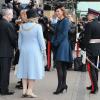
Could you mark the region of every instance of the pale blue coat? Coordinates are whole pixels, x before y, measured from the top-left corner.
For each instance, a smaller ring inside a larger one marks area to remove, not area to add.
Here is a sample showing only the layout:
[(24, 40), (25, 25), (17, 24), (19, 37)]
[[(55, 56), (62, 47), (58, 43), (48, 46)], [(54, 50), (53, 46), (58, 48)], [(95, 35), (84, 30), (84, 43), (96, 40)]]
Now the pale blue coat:
[(39, 24), (34, 23), (30, 22), (29, 22), (27, 23), (26, 23), (20, 26), (19, 34), (18, 45), (20, 51), (20, 55), (19, 59), (18, 68), (17, 77), (20, 78), (32, 79), (35, 80), (42, 79), (44, 75), (44, 65), (43, 52), (46, 48), (44, 39), (41, 25)]

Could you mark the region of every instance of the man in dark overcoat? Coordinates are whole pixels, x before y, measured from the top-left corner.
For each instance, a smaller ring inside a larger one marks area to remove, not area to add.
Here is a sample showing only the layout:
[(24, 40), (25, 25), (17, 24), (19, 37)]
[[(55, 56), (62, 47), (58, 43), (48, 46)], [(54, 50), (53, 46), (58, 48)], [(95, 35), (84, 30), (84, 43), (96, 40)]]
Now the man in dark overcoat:
[(10, 22), (12, 20), (13, 16), (13, 10), (9, 8), (6, 8), (2, 9), (2, 18), (0, 20), (0, 94), (3, 95), (10, 95), (14, 93), (15, 92), (10, 92), (8, 88), (9, 84), (9, 81), (10, 71), (12, 56), (13, 58), (14, 48), (18, 47), (17, 46), (17, 41), (16, 43), (17, 37), (14, 28)]

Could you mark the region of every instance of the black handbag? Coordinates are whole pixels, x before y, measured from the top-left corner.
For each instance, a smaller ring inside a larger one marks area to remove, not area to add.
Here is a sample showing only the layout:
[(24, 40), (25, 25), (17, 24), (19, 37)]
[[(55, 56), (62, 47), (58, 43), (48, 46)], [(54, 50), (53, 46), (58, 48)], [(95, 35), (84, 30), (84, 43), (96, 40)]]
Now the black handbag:
[(82, 70), (81, 66), (82, 68), (82, 57), (78, 57), (74, 59), (74, 71), (81, 71)]

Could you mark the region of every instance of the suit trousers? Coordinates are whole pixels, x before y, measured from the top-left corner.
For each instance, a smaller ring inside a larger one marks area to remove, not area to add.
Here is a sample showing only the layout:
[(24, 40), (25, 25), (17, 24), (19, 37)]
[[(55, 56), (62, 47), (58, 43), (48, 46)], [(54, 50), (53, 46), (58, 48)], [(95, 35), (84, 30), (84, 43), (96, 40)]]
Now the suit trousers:
[(8, 92), (9, 81), (10, 71), (11, 63), (11, 59), (13, 58), (9, 57), (7, 58), (3, 57), (0, 57), (0, 92), (5, 93), (7, 90)]
[[(91, 65), (90, 66), (90, 73), (91, 79), (94, 89), (98, 88), (98, 70), (94, 67)], [(96, 66), (97, 61), (97, 57), (89, 56), (89, 58)]]

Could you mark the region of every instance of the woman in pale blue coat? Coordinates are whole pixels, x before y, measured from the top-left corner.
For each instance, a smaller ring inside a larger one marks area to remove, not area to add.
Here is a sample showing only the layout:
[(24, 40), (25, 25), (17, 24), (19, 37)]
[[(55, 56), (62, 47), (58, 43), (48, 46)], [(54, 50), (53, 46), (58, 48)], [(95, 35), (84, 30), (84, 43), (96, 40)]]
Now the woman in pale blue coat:
[[(46, 48), (44, 39), (41, 25), (37, 24), (34, 20), (36, 20), (35, 16), (36, 17), (37, 16), (35, 10), (30, 10), (26, 12), (27, 16), (28, 19), (29, 17), (29, 21), (25, 23), (20, 26), (18, 44), (20, 52), (19, 62), (18, 66), (19, 66), (17, 74), (17, 77), (22, 79), (23, 85), (23, 94), (24, 98), (25, 96), (38, 97), (32, 92), (34, 81), (34, 80), (38, 80), (43, 78), (44, 74), (44, 63), (43, 58), (45, 55), (45, 50)], [(28, 85), (28, 89), (27, 87)]]

